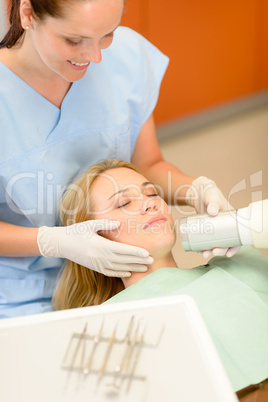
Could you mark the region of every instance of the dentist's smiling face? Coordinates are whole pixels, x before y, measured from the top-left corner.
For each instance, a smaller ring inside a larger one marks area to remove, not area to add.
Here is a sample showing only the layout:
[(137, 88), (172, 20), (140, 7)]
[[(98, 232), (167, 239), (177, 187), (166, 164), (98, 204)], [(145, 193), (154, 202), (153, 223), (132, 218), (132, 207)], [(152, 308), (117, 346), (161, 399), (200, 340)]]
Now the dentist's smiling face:
[(37, 66), (50, 72), (58, 74), (68, 82), (73, 82), (82, 78), (91, 62), (98, 63), (102, 61), (101, 50), (109, 47), (113, 40), (113, 33), (120, 23), (124, 3), (123, 0), (90, 0), (86, 1), (67, 2), (63, 18), (56, 18), (48, 16), (42, 21), (33, 19), (33, 26), (27, 32), (32, 43), (35, 54), (35, 62)]
[(91, 196), (91, 203), (94, 213), (93, 219), (107, 219), (120, 221), (121, 225), (118, 229), (102, 233), (106, 238), (124, 243), (141, 247), (147, 249), (154, 258), (160, 258), (171, 250), (175, 241), (175, 234), (173, 228), (173, 220), (169, 209), (166, 203), (158, 194), (156, 187), (140, 174), (128, 168), (116, 168), (107, 171), (98, 177), (93, 183), (90, 190)]

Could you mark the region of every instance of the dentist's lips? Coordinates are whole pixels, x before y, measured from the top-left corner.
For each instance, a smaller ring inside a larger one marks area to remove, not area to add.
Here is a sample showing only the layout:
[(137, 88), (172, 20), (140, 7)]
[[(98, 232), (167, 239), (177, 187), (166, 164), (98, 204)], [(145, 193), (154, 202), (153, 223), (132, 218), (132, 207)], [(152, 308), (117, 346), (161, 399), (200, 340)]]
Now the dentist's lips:
[(67, 60), (68, 64), (74, 69), (77, 71), (80, 71), (85, 70), (89, 67), (90, 63), (91, 62), (85, 63), (80, 63), (84, 65), (78, 65), (72, 64), (70, 60)]
[(167, 221), (167, 218), (162, 215), (158, 215), (154, 217), (149, 220), (143, 227), (143, 229), (146, 229), (151, 226), (157, 223), (161, 223), (162, 222)]

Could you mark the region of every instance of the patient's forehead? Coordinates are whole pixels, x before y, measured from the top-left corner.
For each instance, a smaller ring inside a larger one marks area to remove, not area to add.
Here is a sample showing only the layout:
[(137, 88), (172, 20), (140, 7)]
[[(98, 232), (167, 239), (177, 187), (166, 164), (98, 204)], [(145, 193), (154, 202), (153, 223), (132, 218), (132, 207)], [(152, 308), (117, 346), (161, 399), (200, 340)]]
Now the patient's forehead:
[(95, 206), (95, 210), (99, 210), (99, 206), (103, 205), (103, 204), (108, 202), (109, 198), (119, 191), (126, 188), (140, 188), (143, 183), (147, 181), (145, 177), (138, 173), (133, 170), (126, 168), (115, 168), (106, 171), (96, 178), (91, 187), (91, 197), (92, 201)]
[(95, 181), (100, 186), (105, 185), (107, 190), (112, 191), (116, 191), (131, 185), (136, 186), (142, 185), (146, 180), (144, 176), (131, 169), (127, 168), (115, 168), (106, 171), (99, 176)]
[(140, 185), (146, 181), (145, 177), (139, 173), (131, 169), (122, 167), (120, 168), (116, 168), (108, 170), (101, 175), (100, 177), (101, 177), (107, 181), (108, 180), (114, 189), (115, 185), (116, 187), (120, 187), (122, 188), (132, 184), (133, 185)]

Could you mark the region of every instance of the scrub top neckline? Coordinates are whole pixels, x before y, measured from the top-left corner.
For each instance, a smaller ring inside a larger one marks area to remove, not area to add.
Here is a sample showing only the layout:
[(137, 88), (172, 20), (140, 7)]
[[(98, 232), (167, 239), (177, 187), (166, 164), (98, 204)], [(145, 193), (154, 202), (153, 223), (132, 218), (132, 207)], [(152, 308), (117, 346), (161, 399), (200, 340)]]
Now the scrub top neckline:
[(80, 80), (75, 82), (71, 83), (71, 86), (68, 91), (64, 97), (60, 108), (59, 108), (43, 96), (37, 91), (28, 84), (8, 67), (2, 62), (0, 60), (0, 69), (1, 67), (5, 71), (15, 80), (29, 92), (33, 94), (34, 96), (39, 98), (43, 103), (45, 103), (53, 109), (57, 111), (57, 112), (61, 112), (63, 109), (63, 107), (70, 97), (72, 93), (78, 84)]

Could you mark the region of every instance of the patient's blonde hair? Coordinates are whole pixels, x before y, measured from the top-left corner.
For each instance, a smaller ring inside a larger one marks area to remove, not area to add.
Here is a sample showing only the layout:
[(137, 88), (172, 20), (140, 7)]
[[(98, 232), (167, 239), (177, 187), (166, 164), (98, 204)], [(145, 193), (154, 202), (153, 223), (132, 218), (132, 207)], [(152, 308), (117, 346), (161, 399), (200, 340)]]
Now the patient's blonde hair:
[[(71, 261), (67, 260), (52, 299), (53, 307), (57, 310), (68, 309), (100, 304), (107, 300), (125, 288), (120, 278), (108, 277)], [(118, 168), (127, 168), (141, 173), (136, 167), (130, 163), (119, 160), (106, 160), (92, 166), (84, 173), (72, 184), (68, 188), (63, 196), (59, 207), (60, 217), (63, 225), (67, 226), (71, 224), (94, 219), (93, 206), (91, 202), (90, 191), (91, 186), (98, 176), (108, 170)]]

